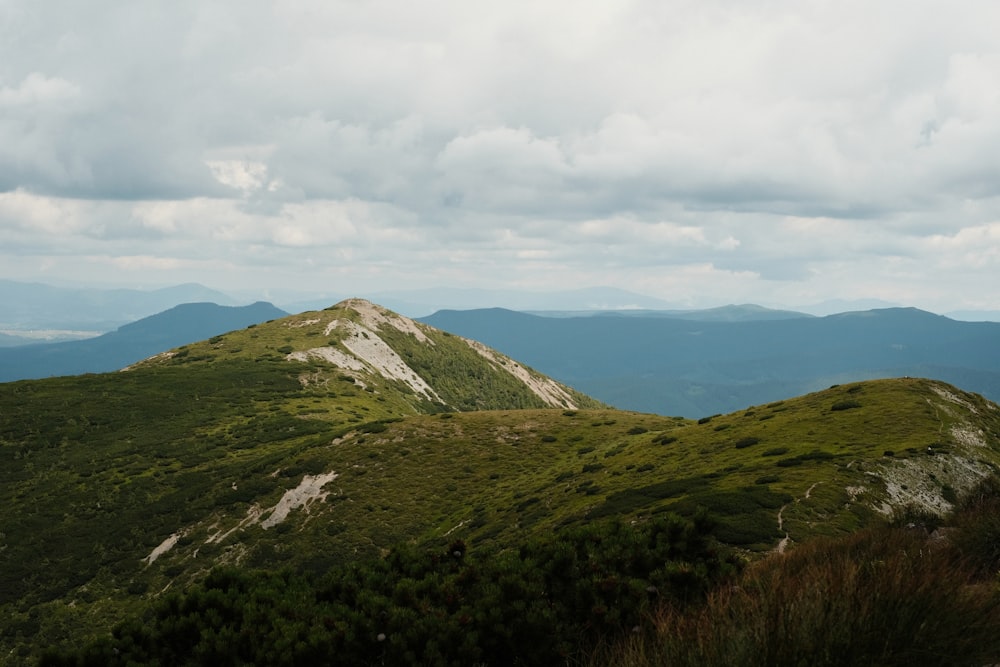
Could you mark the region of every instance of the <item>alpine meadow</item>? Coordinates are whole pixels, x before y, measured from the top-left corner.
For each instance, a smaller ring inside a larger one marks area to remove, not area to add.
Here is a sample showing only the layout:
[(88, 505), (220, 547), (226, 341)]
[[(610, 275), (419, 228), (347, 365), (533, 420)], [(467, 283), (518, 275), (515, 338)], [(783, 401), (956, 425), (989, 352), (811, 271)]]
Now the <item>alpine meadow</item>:
[(938, 380), (904, 377), (856, 382), (697, 419), (616, 410), (478, 342), (420, 323), (359, 298), (329, 308), (282, 317), (165, 351), (116, 372), (1, 383), (0, 399), (0, 663), (52, 665), (606, 665), (978, 665), (1000, 663), (1000, 408), (991, 401)]

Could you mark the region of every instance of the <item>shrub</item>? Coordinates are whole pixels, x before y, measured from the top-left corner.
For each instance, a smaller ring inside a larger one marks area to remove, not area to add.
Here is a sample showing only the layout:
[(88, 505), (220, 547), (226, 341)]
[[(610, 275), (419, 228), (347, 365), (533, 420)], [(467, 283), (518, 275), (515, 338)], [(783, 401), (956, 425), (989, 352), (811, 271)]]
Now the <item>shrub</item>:
[(756, 437), (749, 436), (741, 438), (734, 443), (734, 447), (737, 449), (741, 449), (746, 448), (759, 443), (760, 439)]
[(841, 411), (858, 408), (862, 407), (861, 403), (855, 400), (842, 400), (834, 403), (831, 407), (831, 411)]
[(642, 624), (659, 599), (679, 605), (702, 598), (712, 585), (734, 571), (734, 564), (720, 557), (708, 538), (709, 523), (703, 516), (688, 520), (666, 515), (635, 526), (619, 522), (597, 523), (574, 528), (497, 553), (477, 555), (459, 540), (434, 553), (400, 545), (383, 558), (334, 568), (323, 574), (257, 571), (229, 568), (213, 570), (202, 584), (162, 596), (148, 614), (119, 625), (109, 637), (64, 654), (47, 652), (42, 665), (213, 664), (299, 665), (322, 664), (549, 665), (575, 663), (581, 650)]
[(375, 421), (362, 424), (358, 426), (358, 431), (372, 434), (384, 432), (389, 428), (386, 423), (379, 421)]
[(799, 457), (789, 457), (791, 458), (780, 459), (774, 463), (779, 467), (792, 467), (797, 466), (802, 464), (803, 460)]

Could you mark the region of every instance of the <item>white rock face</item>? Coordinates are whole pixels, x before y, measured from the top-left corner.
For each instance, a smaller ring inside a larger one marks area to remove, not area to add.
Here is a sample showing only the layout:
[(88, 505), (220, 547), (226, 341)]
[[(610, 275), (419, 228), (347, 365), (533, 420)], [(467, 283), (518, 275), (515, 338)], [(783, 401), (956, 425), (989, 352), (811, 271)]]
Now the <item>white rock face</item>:
[(144, 560), (148, 566), (150, 565), (162, 555), (170, 551), (184, 534), (184, 531), (172, 534), (168, 537), (149, 554)]
[(323, 359), (343, 369), (357, 371), (368, 371), (390, 379), (400, 380), (415, 392), (431, 400), (442, 401), (430, 385), (410, 367), (406, 363), (375, 331), (353, 321), (337, 319), (331, 322), (326, 328), (325, 335), (335, 330), (343, 331), (345, 335), (340, 344), (347, 349), (346, 353), (335, 347), (327, 346), (289, 354), (286, 359), (304, 361), (311, 357)]
[(297, 487), (286, 492), (272, 510), (269, 516), (260, 523), (261, 527), (265, 529), (278, 525), (286, 519), (291, 510), (306, 506), (318, 499), (325, 499), (329, 492), (323, 491), (323, 486), (337, 478), (337, 473), (330, 472), (316, 476), (304, 475), (303, 479)]
[(343, 345), (377, 372), (385, 377), (403, 381), (417, 393), (437, 401), (441, 400), (431, 387), (386, 343), (372, 330), (350, 321), (343, 321), (340, 327), (348, 334), (342, 341)]
[(479, 342), (469, 339), (462, 339), (473, 349), (486, 359), (490, 361), (494, 368), (501, 369), (509, 373), (522, 382), (550, 407), (576, 409), (571, 396), (556, 382), (548, 378), (535, 375), (519, 364), (503, 356)]
[(402, 316), (382, 308), (364, 299), (350, 299), (341, 304), (356, 311), (361, 315), (363, 324), (370, 329), (377, 329), (384, 325), (388, 325), (402, 332), (413, 335), (418, 341), (434, 345), (433, 341), (427, 337), (421, 329), (421, 325), (411, 319)]

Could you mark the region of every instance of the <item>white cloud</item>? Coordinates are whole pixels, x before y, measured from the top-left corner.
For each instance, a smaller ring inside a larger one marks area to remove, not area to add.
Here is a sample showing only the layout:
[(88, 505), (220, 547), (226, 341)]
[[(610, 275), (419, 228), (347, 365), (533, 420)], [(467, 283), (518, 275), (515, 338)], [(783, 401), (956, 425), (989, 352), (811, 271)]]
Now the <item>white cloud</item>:
[(969, 300), (970, 273), (980, 272), (978, 301), (1000, 304), (994, 230), (1000, 219), (1000, 61), (995, 35), (1000, 5), (984, 0), (963, 0), (944, 11), (932, 0), (805, 3), (782, 0), (664, 3), (651, 0), (481, 3), (328, 0), (116, 3), (12, 0), (0, 55), (0, 261), (10, 276), (30, 278), (31, 265), (79, 267), (70, 257), (154, 257), (164, 263), (109, 265), (184, 280), (302, 284), (298, 272), (381, 281), (371, 289), (451, 282), (569, 287), (601, 283), (673, 291), (685, 285), (708, 302), (864, 296), (909, 297), (918, 305), (948, 309), (949, 301)]
[(17, 108), (34, 107), (31, 111), (38, 112), (40, 107), (48, 105), (64, 105), (70, 103), (80, 95), (79, 87), (64, 79), (57, 77), (50, 78), (39, 72), (31, 72), (17, 87), (0, 86), (0, 108), (12, 109)]

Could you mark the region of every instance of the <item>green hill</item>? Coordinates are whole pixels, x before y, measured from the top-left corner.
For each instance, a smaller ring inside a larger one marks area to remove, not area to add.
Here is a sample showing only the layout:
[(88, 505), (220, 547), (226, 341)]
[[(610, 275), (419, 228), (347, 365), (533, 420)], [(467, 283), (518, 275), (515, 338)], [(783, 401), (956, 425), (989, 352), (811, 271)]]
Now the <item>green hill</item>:
[(912, 505), (939, 514), (995, 469), (1000, 459), (1000, 411), (993, 403), (940, 382), (909, 378), (852, 384), (708, 419), (690, 420), (612, 410), (476, 343), (450, 335), (357, 299), (323, 311), (302, 313), (166, 352), (119, 373), (0, 384), (0, 613), (5, 619), (1, 650), (19, 660), (46, 646), (66, 646), (105, 633), (112, 623), (136, 613), (168, 590), (181, 590), (219, 565), (314, 572), (385, 553), (402, 543), (436, 550), (459, 538), (473, 551), (496, 550), (611, 517), (642, 521), (671, 512), (690, 517), (705, 509), (716, 517), (715, 539), (751, 555), (826, 535), (844, 534)]

